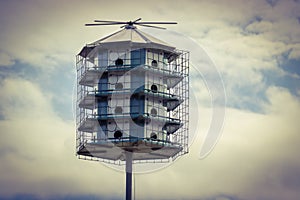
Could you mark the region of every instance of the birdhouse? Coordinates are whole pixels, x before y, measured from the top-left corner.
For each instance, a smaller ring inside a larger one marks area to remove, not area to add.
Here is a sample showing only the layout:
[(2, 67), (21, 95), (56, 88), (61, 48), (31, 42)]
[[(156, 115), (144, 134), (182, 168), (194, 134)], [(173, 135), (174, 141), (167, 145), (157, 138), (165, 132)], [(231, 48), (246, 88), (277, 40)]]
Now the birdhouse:
[(173, 159), (188, 152), (189, 78), (189, 52), (180, 50), (152, 36), (141, 31), (130, 23), (123, 29), (99, 40), (84, 46), (76, 58), (77, 76), (77, 108), (76, 115), (77, 135), (76, 152), (80, 158), (116, 161), (125, 161), (124, 152), (131, 152), (133, 162), (165, 160)]

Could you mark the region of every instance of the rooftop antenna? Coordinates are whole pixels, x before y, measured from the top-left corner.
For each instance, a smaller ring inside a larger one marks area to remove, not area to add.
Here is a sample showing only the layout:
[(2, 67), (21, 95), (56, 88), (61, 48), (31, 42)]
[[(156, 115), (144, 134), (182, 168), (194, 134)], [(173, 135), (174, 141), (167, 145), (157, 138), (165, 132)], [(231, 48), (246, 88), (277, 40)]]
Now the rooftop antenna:
[(127, 29), (131, 28), (135, 28), (134, 24), (135, 25), (142, 26), (146, 27), (162, 29), (166, 29), (167, 28), (156, 26), (152, 26), (154, 25), (171, 24), (177, 24), (177, 22), (141, 22), (142, 18), (139, 18), (133, 21), (126, 21), (128, 22), (120, 21), (115, 21), (99, 20), (95, 20), (93, 21), (97, 23), (89, 23), (84, 25), (87, 26), (97, 26), (114, 25), (124, 25), (119, 28), (123, 28), (125, 27)]
[(174, 22), (141, 22), (141, 17), (135, 20), (127, 22), (96, 20), (94, 24), (86, 24), (86, 26), (121, 25), (124, 29), (85, 46), (76, 57), (77, 80), (76, 127), (76, 154), (80, 159), (104, 162), (117, 165), (125, 165), (126, 173), (126, 200), (132, 200), (132, 165), (139, 163), (163, 163), (172, 161), (188, 152), (189, 110), (189, 52), (177, 49), (156, 38), (138, 30), (134, 25), (154, 28), (165, 29), (154, 24), (178, 24)]

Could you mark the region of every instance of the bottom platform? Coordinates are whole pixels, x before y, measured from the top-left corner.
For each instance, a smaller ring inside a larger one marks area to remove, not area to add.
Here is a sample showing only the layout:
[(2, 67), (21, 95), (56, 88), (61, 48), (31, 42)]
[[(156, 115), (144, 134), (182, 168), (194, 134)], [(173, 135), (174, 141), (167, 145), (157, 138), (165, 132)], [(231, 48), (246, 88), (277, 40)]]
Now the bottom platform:
[(78, 155), (88, 156), (93, 157), (112, 160), (118, 160), (125, 161), (125, 155), (126, 151), (132, 152), (132, 160), (140, 160), (163, 159), (167, 159), (173, 157), (182, 150), (182, 147), (173, 143), (168, 143), (156, 141), (148, 140), (144, 140), (130, 141), (115, 141), (111, 142), (105, 141), (99, 141), (82, 144), (77, 152)]

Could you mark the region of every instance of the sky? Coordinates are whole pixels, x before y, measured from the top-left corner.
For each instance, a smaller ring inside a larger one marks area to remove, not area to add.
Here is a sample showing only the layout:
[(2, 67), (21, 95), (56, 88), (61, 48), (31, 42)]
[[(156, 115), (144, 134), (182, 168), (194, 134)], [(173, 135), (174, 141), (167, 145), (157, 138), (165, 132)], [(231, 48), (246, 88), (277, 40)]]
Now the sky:
[[(76, 80), (75, 57), (86, 43), (90, 43), (118, 30), (119, 26), (109, 27), (85, 27), (84, 23), (91, 23), (94, 19), (127, 21), (141, 18), (146, 21), (177, 21), (178, 25), (168, 25), (166, 34), (181, 36), (199, 45), (200, 53), (183, 40), (175, 40), (175, 46), (183, 46), (192, 52), (191, 91), (197, 101), (190, 113), (192, 117), (191, 124), (194, 136), (189, 153), (163, 169), (134, 175), (135, 199), (166, 199), (229, 200), (300, 200), (300, 161), (299, 157), (300, 143), (299, 133), (300, 101), (300, 0), (237, 0), (219, 1), (215, 0), (157, 1), (124, 1), (112, 0), (108, 1), (24, 0), (0, 0), (0, 163), (0, 199), (18, 200), (33, 199), (117, 199), (124, 199), (125, 187), (125, 174), (99, 163), (80, 160), (75, 156), (75, 134), (76, 130), (73, 105)], [(204, 62), (196, 58), (203, 58), (204, 51), (211, 60), (210, 65), (214, 67), (216, 82), (223, 84), (219, 90), (226, 95), (225, 115), (220, 122), (219, 140), (212, 150), (205, 157), (201, 157), (200, 153), (213, 120), (214, 108), (221, 106), (211, 100), (216, 88), (212, 88)], [(153, 36), (160, 38), (159, 34)]]

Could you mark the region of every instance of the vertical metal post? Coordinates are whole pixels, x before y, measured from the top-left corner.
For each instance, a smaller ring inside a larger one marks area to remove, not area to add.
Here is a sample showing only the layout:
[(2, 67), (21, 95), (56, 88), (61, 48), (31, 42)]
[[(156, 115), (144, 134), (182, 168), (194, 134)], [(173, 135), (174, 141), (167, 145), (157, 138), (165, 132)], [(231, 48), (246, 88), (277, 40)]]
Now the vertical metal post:
[(126, 200), (132, 200), (132, 152), (126, 152)]

